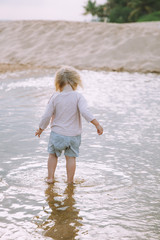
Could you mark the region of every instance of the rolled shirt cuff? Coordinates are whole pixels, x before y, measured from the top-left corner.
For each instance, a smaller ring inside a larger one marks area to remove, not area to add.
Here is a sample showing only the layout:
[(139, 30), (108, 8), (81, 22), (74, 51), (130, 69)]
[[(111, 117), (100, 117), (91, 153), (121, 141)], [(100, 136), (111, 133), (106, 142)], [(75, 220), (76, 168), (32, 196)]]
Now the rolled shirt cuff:
[(89, 115), (83, 116), (87, 122), (90, 122), (94, 119), (96, 118), (91, 114), (87, 114)]

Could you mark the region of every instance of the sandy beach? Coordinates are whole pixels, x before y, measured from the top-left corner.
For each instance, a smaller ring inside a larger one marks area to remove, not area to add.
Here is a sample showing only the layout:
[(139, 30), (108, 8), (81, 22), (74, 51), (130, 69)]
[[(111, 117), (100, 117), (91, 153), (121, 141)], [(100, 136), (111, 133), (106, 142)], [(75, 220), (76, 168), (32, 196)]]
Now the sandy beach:
[(71, 65), (80, 69), (104, 70), (138, 72), (155, 72), (160, 73), (160, 22), (155, 22), (123, 24), (100, 23), (94, 22), (89, 23), (81, 22), (49, 21), (8, 21), (0, 22), (0, 72), (3, 73), (9, 71), (32, 69), (39, 69), (39, 70), (56, 68), (62, 65)]

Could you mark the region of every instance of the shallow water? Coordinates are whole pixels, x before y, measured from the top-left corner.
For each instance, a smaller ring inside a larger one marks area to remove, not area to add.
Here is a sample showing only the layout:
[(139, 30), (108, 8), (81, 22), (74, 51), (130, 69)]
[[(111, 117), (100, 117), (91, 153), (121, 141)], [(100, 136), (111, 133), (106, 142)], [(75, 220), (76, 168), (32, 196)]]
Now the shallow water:
[(0, 121), (0, 128), (1, 132), (0, 139), (1, 162), (0, 169), (0, 184), (1, 188), (0, 197), (0, 219), (0, 236), (2, 240), (54, 239), (83, 240), (113, 240), (156, 240), (160, 239), (159, 227), (160, 223), (160, 145), (160, 76), (152, 74), (132, 74), (126, 73), (81, 71), (84, 84), (84, 90), (80, 90), (86, 98), (92, 112), (105, 128), (103, 136), (97, 136), (94, 126), (84, 121), (82, 141), (80, 156), (77, 160), (76, 183), (75, 187), (67, 186), (66, 182), (65, 161), (63, 155), (59, 160), (56, 172), (56, 181), (54, 185), (47, 185), (44, 180), (47, 175), (47, 143), (50, 131), (49, 129), (45, 131), (40, 139), (36, 138), (34, 134), (46, 104), (53, 91), (53, 77), (49, 74), (44, 77), (26, 78), (14, 76), (6, 78), (1, 74), (0, 91), (1, 110)]

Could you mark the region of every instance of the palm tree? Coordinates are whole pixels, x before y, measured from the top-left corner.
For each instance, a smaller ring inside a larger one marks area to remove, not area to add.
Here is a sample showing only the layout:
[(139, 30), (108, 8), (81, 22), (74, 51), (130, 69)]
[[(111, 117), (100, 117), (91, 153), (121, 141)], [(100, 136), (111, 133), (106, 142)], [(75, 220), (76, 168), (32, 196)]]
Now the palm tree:
[(97, 16), (101, 19), (99, 20), (104, 21), (106, 18), (106, 21), (108, 16), (107, 9), (107, 4), (105, 4), (97, 6)]
[(155, 12), (154, 7), (155, 1), (151, 0), (132, 0), (128, 5), (133, 9), (130, 14), (129, 17), (130, 20), (134, 20), (135, 21), (140, 17), (144, 15), (152, 13), (154, 10)]
[(86, 6), (84, 6), (85, 11), (84, 14), (84, 15), (91, 14), (93, 16), (95, 16), (97, 14), (97, 10), (96, 1), (93, 1), (93, 2), (90, 0), (89, 0)]

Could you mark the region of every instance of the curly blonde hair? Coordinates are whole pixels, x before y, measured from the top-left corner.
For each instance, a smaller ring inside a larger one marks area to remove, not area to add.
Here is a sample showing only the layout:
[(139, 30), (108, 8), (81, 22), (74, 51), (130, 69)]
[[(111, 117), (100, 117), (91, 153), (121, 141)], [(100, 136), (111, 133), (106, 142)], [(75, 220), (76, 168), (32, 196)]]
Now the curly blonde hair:
[(65, 85), (69, 84), (72, 88), (74, 90), (76, 90), (78, 86), (78, 85), (82, 87), (83, 87), (82, 84), (81, 78), (79, 74), (76, 69), (70, 66), (63, 66), (56, 72), (55, 79), (55, 85), (56, 91), (62, 91)]

